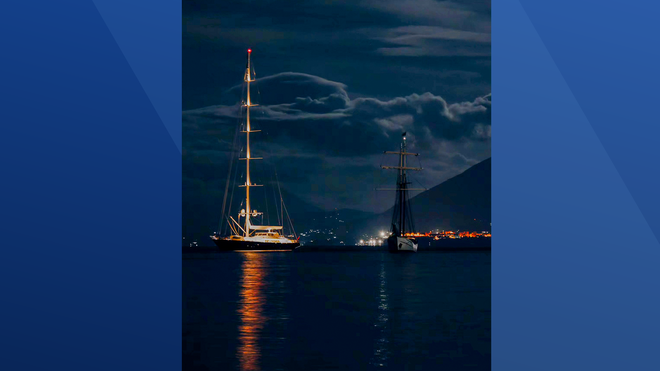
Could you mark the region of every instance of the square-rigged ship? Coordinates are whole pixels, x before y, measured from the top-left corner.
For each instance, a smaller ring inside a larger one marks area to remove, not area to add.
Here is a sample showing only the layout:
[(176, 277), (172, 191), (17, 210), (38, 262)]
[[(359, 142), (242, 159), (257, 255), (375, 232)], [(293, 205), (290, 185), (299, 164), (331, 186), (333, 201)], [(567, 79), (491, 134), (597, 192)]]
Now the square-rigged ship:
[[(239, 160), (246, 160), (246, 180), (245, 184), (238, 186), (246, 188), (245, 208), (238, 213), (238, 221), (231, 216), (226, 219), (233, 234), (224, 238), (218, 234), (210, 236), (219, 249), (226, 251), (290, 251), (300, 246), (298, 240), (285, 236), (283, 232), (284, 214), (280, 220), (282, 225), (271, 226), (254, 224), (251, 219), (263, 214), (255, 209), (251, 209), (250, 198), (250, 189), (261, 185), (251, 184), (250, 173), (250, 162), (254, 160), (261, 160), (262, 158), (251, 157), (250, 146), (250, 134), (260, 130), (252, 130), (250, 120), (250, 108), (257, 105), (251, 103), (250, 90), (250, 83), (255, 81), (254, 75), (250, 60), (252, 50), (248, 48), (247, 57), (247, 64), (244, 79), (247, 85), (247, 98), (243, 105), (246, 111), (245, 133), (246, 137), (246, 157)], [(225, 201), (228, 193), (225, 189)], [(283, 208), (282, 198), (280, 193), (280, 199)], [(223, 204), (223, 218), (225, 212)], [(229, 183), (229, 176), (227, 182)]]
[(411, 153), (406, 151), (406, 131), (402, 135), (402, 140), (399, 151), (386, 151), (385, 154), (395, 154), (399, 155), (399, 161), (398, 166), (382, 166), (383, 169), (393, 169), (398, 170), (397, 185), (396, 189), (386, 189), (396, 191), (396, 196), (390, 231), (391, 235), (387, 238), (388, 250), (391, 252), (416, 252), (418, 248), (418, 244), (414, 237), (407, 236), (414, 234), (414, 223), (411, 211), (409, 196), (409, 191), (426, 190), (422, 189), (409, 188), (410, 183), (408, 180), (406, 170), (422, 170), (422, 167), (413, 167), (407, 166), (407, 156), (419, 156), (419, 153)]

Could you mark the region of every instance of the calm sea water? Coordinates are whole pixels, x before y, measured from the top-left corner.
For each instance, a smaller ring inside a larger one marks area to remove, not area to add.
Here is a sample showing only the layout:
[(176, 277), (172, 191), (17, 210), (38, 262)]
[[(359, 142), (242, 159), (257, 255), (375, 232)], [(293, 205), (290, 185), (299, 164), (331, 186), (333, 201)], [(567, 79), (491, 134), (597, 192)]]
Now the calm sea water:
[(184, 254), (183, 269), (183, 365), (185, 370), (489, 370), (491, 349), (490, 252), (462, 253), (422, 252), (406, 255), (383, 252), (318, 252), (284, 253), (238, 253)]

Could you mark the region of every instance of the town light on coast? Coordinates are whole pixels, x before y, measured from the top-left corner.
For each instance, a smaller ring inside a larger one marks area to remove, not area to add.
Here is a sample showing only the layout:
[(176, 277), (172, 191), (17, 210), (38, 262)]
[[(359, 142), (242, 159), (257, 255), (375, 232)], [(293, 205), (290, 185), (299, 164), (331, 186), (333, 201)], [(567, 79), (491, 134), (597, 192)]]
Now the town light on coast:
[[(428, 238), (437, 241), (443, 239), (453, 239), (476, 238), (491, 238), (491, 234), (490, 231), (448, 231), (438, 229), (427, 232), (410, 232), (402, 234), (404, 237), (415, 238)], [(385, 239), (389, 237), (391, 233), (383, 230), (379, 230), (372, 235), (363, 235), (363, 239), (358, 240), (357, 244), (360, 246), (381, 246), (384, 242)]]

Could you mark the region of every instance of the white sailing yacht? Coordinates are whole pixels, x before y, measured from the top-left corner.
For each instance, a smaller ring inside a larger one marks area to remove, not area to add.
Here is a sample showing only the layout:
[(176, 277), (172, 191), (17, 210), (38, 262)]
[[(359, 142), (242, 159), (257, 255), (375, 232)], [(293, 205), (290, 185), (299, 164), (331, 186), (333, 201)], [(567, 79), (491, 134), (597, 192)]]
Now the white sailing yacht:
[[(247, 85), (247, 98), (243, 105), (246, 110), (245, 130), (241, 132), (246, 133), (246, 157), (239, 159), (246, 161), (246, 180), (245, 184), (238, 186), (246, 188), (245, 208), (238, 213), (238, 221), (231, 216), (226, 219), (233, 234), (224, 238), (217, 234), (210, 236), (219, 249), (227, 251), (290, 251), (300, 246), (298, 240), (283, 235), (283, 225), (270, 226), (254, 224), (251, 219), (264, 214), (255, 209), (251, 209), (250, 198), (250, 188), (261, 186), (250, 182), (250, 163), (255, 160), (259, 160), (263, 158), (251, 157), (250, 146), (250, 134), (261, 130), (252, 130), (250, 120), (250, 108), (257, 105), (251, 103), (250, 88), (250, 83), (255, 81), (250, 59), (252, 50), (248, 48), (247, 55), (247, 65), (244, 80)], [(284, 224), (284, 214), (280, 220)], [(225, 213), (223, 204), (223, 215)]]

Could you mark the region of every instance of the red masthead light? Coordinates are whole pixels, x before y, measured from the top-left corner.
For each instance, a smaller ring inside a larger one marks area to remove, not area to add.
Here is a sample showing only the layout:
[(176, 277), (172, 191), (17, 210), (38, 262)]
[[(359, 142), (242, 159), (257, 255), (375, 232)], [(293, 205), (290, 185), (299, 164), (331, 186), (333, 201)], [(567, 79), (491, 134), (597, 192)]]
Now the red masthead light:
[(250, 53), (253, 51), (250, 49), (247, 50), (249, 54)]

